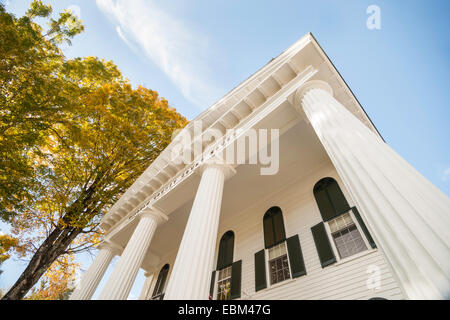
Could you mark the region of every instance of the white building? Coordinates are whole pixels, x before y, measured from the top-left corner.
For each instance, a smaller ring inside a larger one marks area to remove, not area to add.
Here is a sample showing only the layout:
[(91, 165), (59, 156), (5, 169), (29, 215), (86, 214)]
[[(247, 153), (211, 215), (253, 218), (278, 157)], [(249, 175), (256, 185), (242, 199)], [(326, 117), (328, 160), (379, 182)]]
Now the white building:
[[(111, 209), (100, 224), (107, 232), (99, 253), (71, 299), (90, 299), (113, 257), (119, 255), (119, 260), (100, 295), (99, 299), (127, 299), (139, 269), (146, 270), (146, 278), (140, 299), (342, 299), (450, 299), (450, 199), (421, 175), (386, 144), (347, 85), (312, 35), (307, 34), (191, 122), (181, 133), (193, 135), (192, 141), (184, 140), (183, 148), (194, 155), (193, 162), (177, 161), (183, 157), (179, 141), (173, 141)], [(246, 164), (223, 158), (233, 150), (245, 157)], [(239, 150), (239, 141), (249, 142)], [(203, 127), (200, 131), (195, 125), (201, 122)]]

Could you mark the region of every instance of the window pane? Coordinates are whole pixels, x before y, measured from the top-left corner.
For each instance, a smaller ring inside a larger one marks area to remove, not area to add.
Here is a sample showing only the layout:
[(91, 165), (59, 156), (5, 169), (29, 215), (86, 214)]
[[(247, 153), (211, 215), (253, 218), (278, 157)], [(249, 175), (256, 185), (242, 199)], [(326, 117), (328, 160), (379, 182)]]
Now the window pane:
[[(351, 219), (350, 215), (346, 214), (335, 219), (330, 223), (336, 222), (340, 229), (332, 234), (336, 247), (341, 258), (344, 258), (350, 256), (367, 249), (364, 241), (361, 235), (356, 226)], [(336, 227), (331, 227), (332, 224), (330, 224), (330, 229), (336, 229)], [(349, 226), (349, 222), (351, 223)]]
[(230, 297), (231, 281), (231, 266), (226, 268), (219, 270), (218, 280), (217, 291), (217, 299), (220, 300), (229, 300), (231, 296)]
[(290, 278), (290, 272), (286, 248), (286, 244), (287, 243), (283, 242), (269, 249), (269, 268), (271, 284), (274, 284), (285, 280)]

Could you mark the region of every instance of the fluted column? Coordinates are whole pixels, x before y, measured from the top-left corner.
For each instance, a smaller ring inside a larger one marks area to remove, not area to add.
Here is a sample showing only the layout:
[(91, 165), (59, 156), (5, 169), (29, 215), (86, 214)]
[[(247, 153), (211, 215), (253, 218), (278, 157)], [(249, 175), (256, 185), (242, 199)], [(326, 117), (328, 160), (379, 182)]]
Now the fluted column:
[(162, 213), (153, 209), (144, 209), (140, 215), (138, 224), (132, 235), (115, 268), (99, 297), (100, 300), (126, 300), (128, 296), (149, 246), (152, 238), (158, 225), (169, 219)]
[(149, 296), (149, 290), (150, 290), (154, 275), (153, 273), (146, 272), (145, 275), (146, 279), (142, 288), (139, 298), (139, 300), (147, 300)]
[(100, 250), (92, 264), (87, 271), (83, 276), (81, 281), (79, 285), (74, 292), (70, 295), (70, 300), (90, 300), (98, 286), (99, 283), (103, 277), (105, 272), (114, 256), (120, 253), (120, 250), (115, 246), (108, 243), (104, 243), (99, 246)]
[(327, 83), (320, 81), (311, 81), (299, 89), (296, 94), (296, 108), (304, 112), (347, 188), (357, 203), (363, 217), (376, 239), (408, 297), (412, 299), (450, 299), (450, 199), (426, 179), (333, 97), (331, 88)]
[(201, 168), (202, 176), (187, 223), (165, 294), (164, 300), (181, 300), (188, 299), (197, 300), (208, 299), (211, 271), (213, 267), (214, 251), (216, 246), (216, 242), (221, 206), (224, 183), (225, 179), (235, 171), (227, 165), (212, 163), (207, 163)]

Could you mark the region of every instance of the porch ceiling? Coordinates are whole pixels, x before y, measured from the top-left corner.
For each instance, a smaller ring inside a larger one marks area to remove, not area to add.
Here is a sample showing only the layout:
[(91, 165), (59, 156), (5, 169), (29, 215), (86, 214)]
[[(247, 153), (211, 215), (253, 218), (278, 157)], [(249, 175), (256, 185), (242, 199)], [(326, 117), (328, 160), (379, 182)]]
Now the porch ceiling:
[[(238, 214), (243, 210), (275, 192), (291, 182), (307, 175), (321, 166), (330, 159), (327, 155), (310, 124), (300, 120), (286, 130), (280, 138), (280, 165), (278, 173), (274, 175), (260, 175), (260, 165), (252, 165), (246, 164), (237, 166), (235, 175), (225, 182), (222, 206), (221, 219), (228, 219)], [(161, 257), (177, 249), (181, 240), (199, 181), (199, 176), (195, 175), (182, 186), (158, 203), (158, 207), (164, 210), (170, 210), (169, 221), (158, 228), (153, 239), (143, 267), (150, 270), (155, 263), (155, 257)], [(134, 221), (111, 239), (116, 243), (124, 247), (136, 226), (136, 222)]]

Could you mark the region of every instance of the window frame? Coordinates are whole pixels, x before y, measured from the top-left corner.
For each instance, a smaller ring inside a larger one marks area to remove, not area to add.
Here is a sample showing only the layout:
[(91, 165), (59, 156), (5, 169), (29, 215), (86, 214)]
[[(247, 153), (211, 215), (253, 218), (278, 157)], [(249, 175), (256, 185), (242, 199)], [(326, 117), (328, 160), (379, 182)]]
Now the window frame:
[[(213, 299), (219, 301), (225, 301), (232, 300), (231, 297), (231, 290), (232, 272), (232, 264), (230, 265), (225, 267), (219, 270), (216, 270), (215, 275), (214, 284), (216, 288), (214, 291), (214, 295)], [(229, 299), (225, 300), (220, 300), (218, 299), (219, 293), (219, 277), (220, 271), (227, 269), (228, 267), (230, 270), (230, 274), (228, 278), (230, 283)]]
[[(268, 248), (265, 248), (265, 260), (266, 280), (267, 288), (265, 289), (269, 289), (280, 285), (288, 282), (294, 280), (292, 276), (292, 270), (288, 250), (286, 238), (285, 240), (276, 244), (275, 244)], [(269, 263), (271, 260), (269, 256), (269, 250), (276, 246), (282, 245), (280, 244), (284, 244), (286, 252), (287, 259), (289, 271), (289, 278), (285, 279), (282, 281), (272, 284), (271, 281), (271, 272)]]
[[(217, 250), (216, 265), (216, 269), (214, 273), (214, 278), (213, 282), (214, 286), (213, 295), (211, 298), (213, 300), (218, 300), (218, 296), (219, 288), (218, 283), (219, 275), (220, 271), (225, 269), (227, 268), (231, 268), (230, 271), (230, 301), (231, 299), (231, 290), (232, 272), (232, 268), (234, 261), (234, 257), (236, 241), (236, 236), (233, 230), (229, 230), (224, 232), (221, 237), (219, 241), (219, 244)], [(233, 244), (231, 254), (231, 262), (222, 266), (222, 268), (218, 269), (218, 264), (221, 252), (220, 251), (222, 241), (227, 234), (231, 234), (232, 238), (232, 242)]]
[[(356, 218), (351, 207), (349, 211), (345, 212), (338, 216), (334, 218), (324, 222), (325, 229), (331, 246), (334, 254), (336, 258), (336, 263), (347, 261), (364, 254), (374, 251), (378, 249), (373, 249), (367, 239), (366, 236)], [(360, 235), (366, 246), (366, 250), (364, 250), (344, 258), (341, 258), (333, 237), (329, 223), (335, 219), (347, 213), (349, 213), (350, 216)]]

